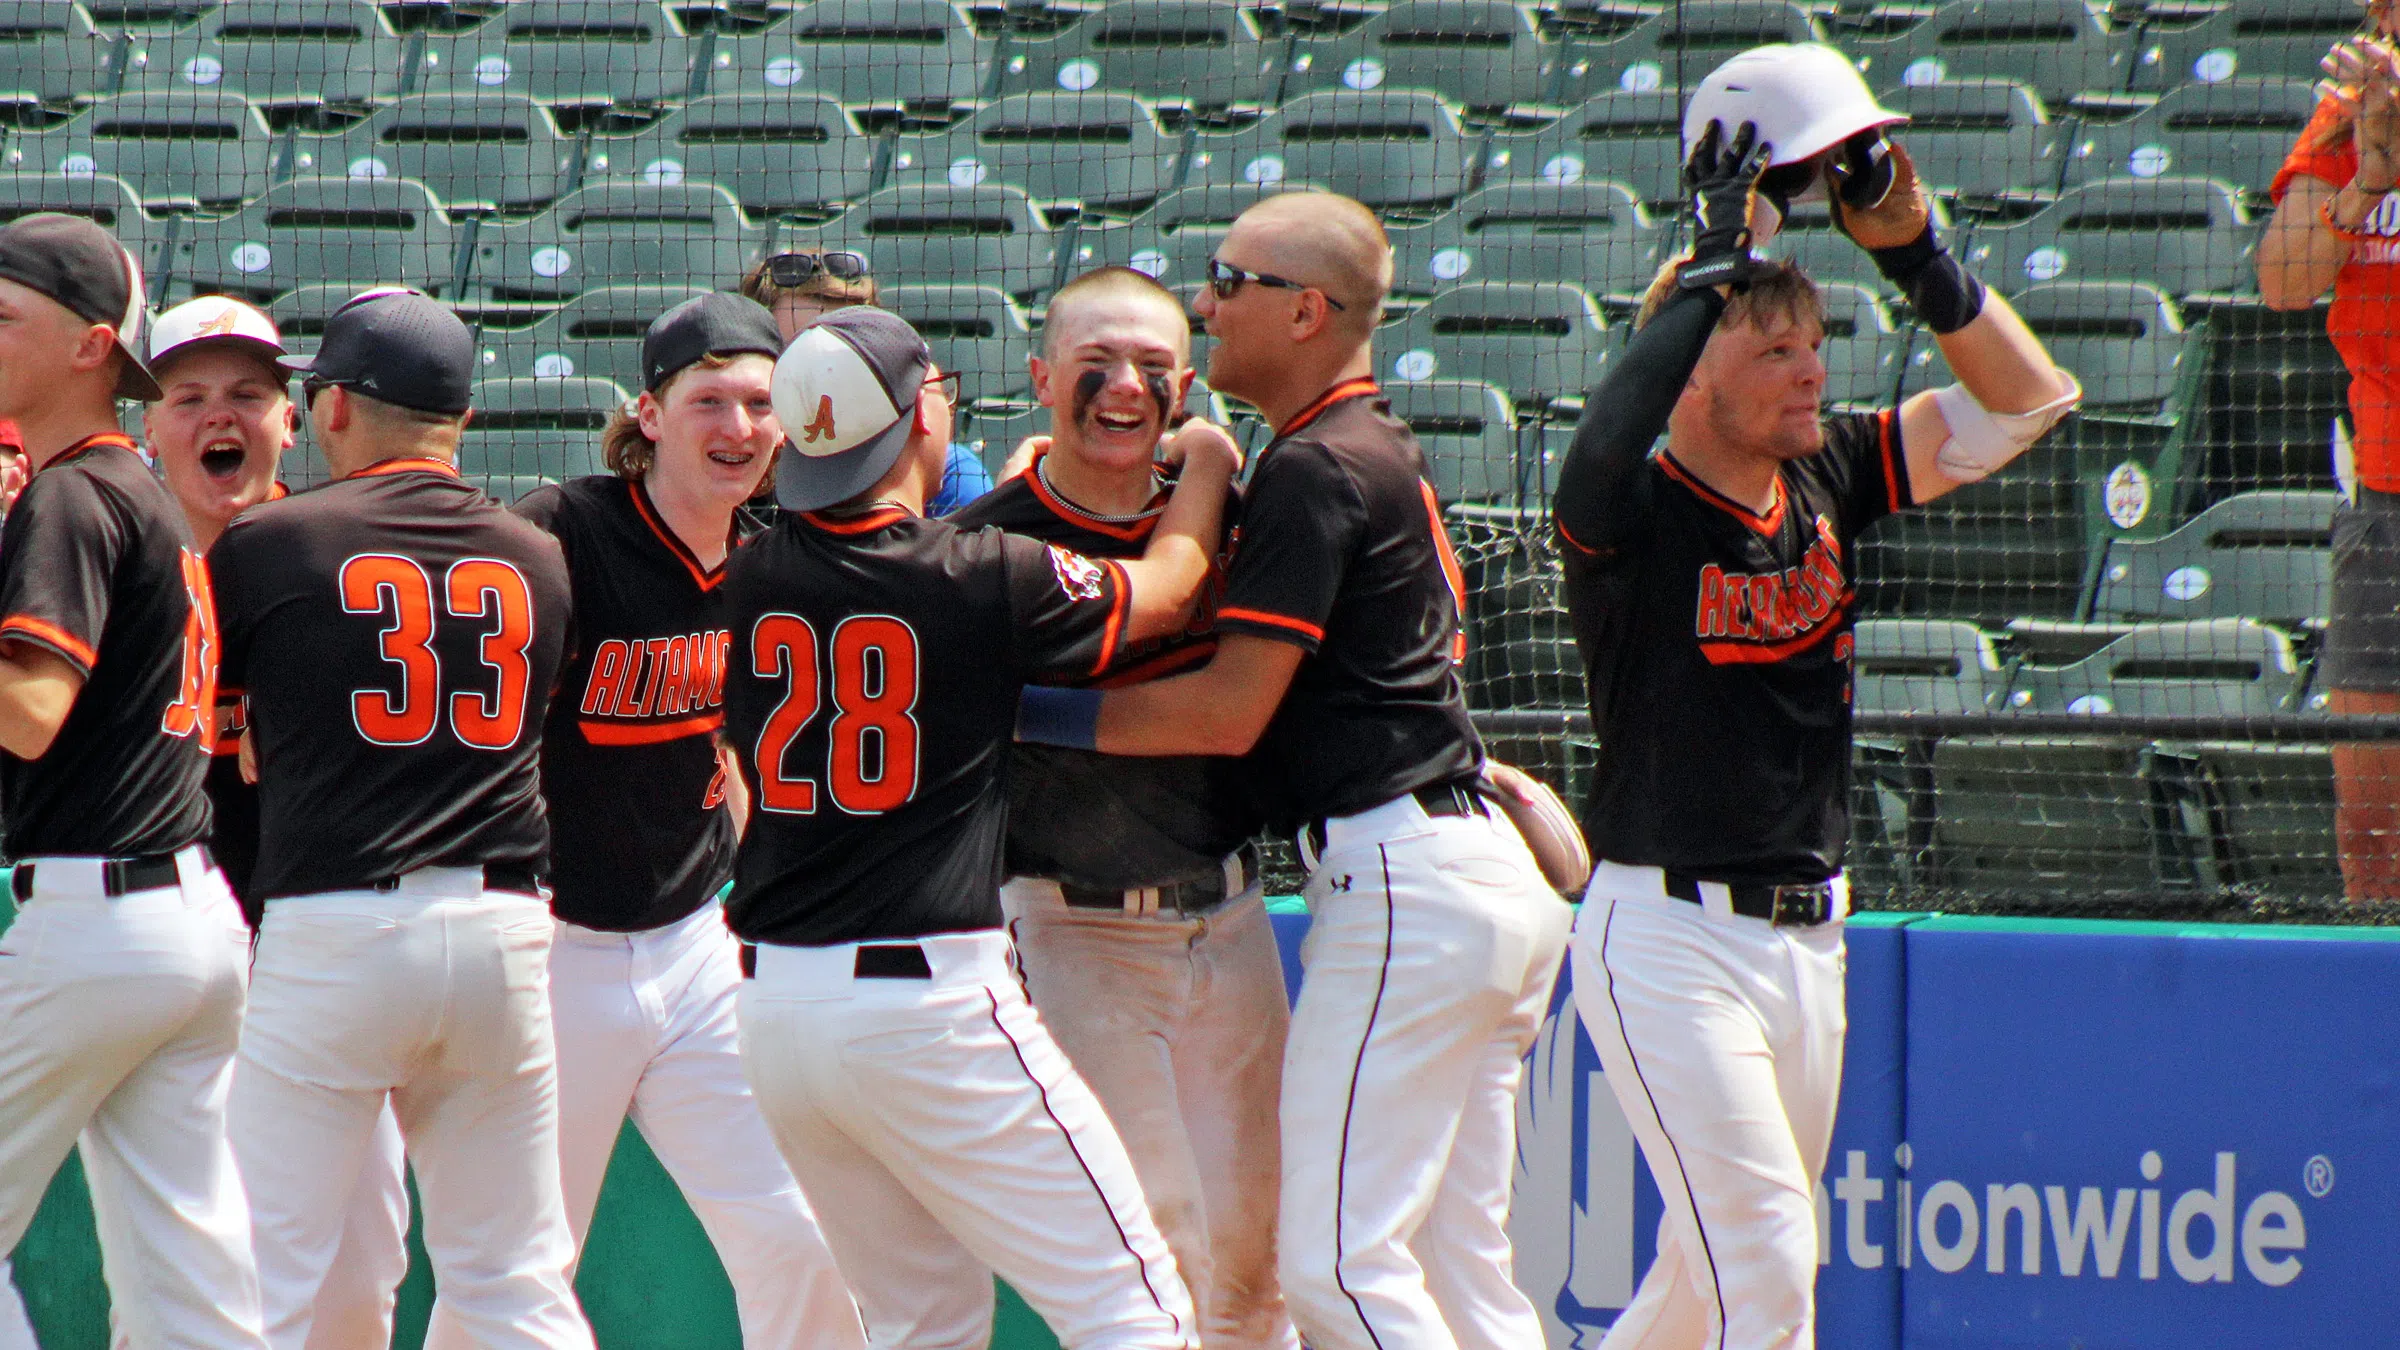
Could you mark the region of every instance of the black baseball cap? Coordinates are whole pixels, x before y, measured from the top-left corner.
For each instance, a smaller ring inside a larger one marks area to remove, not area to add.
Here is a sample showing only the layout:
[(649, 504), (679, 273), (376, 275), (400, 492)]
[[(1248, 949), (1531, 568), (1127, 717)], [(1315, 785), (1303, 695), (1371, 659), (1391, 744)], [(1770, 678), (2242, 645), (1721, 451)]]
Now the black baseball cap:
[(896, 313), (861, 304), (832, 312), (798, 334), (777, 363), (771, 386), (774, 407), (787, 439), (776, 462), (776, 497), (784, 507), (798, 511), (816, 510), (852, 499), (875, 485), (897, 462), (910, 439), (932, 356), (922, 336)]
[(440, 415), (467, 411), (478, 358), (471, 330), (448, 307), (416, 290), (383, 287), (356, 295), (328, 318), (318, 350), (313, 356), (281, 358), (281, 367), (326, 383), (341, 385), (383, 403)]
[(17, 282), (43, 294), (90, 323), (112, 325), (123, 361), (115, 394), (121, 398), (153, 402), (163, 396), (143, 357), (146, 298), (139, 264), (107, 229), (84, 217), (44, 211), (20, 217), (0, 229), (0, 278)]
[(647, 327), (643, 343), (644, 388), (653, 394), (677, 373), (707, 355), (760, 354), (774, 360), (785, 346), (772, 313), (758, 302), (737, 293), (720, 291), (694, 297), (664, 312)]

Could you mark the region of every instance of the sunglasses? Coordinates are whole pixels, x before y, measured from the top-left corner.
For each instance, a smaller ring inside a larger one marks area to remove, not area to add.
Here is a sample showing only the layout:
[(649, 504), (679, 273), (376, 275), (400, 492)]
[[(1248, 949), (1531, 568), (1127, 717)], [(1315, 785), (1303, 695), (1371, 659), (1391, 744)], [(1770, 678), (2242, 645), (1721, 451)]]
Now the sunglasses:
[(854, 280), (868, 275), (867, 260), (855, 252), (834, 251), (821, 253), (783, 253), (770, 258), (767, 265), (769, 277), (776, 286), (795, 287), (805, 284), (820, 274), (843, 280)]
[(1246, 283), (1255, 283), (1261, 286), (1296, 291), (1315, 291), (1336, 311), (1346, 311), (1347, 306), (1318, 287), (1269, 274), (1250, 272), (1224, 263), (1213, 256), (1206, 263), (1206, 278), (1216, 299), (1229, 300)]

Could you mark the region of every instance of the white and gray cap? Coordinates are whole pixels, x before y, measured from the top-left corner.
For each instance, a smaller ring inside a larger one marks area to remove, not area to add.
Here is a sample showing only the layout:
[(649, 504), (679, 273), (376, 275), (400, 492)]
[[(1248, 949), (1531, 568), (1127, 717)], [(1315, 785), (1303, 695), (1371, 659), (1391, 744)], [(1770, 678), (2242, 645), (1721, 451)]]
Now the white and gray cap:
[(816, 510), (848, 501), (873, 487), (895, 464), (907, 442), (932, 357), (924, 340), (909, 323), (889, 311), (861, 304), (830, 313), (800, 333), (778, 358), (771, 384), (773, 404), (787, 440), (776, 466), (776, 497), (786, 509)]
[(267, 314), (242, 301), (224, 296), (202, 296), (175, 306), (158, 315), (149, 327), (148, 362), (153, 372), (164, 371), (175, 357), (198, 349), (233, 348), (255, 355), (280, 377), (285, 375), (276, 362), (287, 354), (277, 326)]

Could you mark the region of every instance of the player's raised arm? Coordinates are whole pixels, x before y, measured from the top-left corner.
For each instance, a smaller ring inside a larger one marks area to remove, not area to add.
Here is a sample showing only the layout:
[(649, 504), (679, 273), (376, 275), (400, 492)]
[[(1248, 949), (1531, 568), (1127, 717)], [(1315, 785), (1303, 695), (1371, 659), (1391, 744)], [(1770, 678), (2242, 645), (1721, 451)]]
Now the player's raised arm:
[(1177, 484), (1142, 556), (1123, 563), (1130, 592), (1125, 642), (1140, 642), (1170, 635), (1189, 624), (1212, 568), (1231, 481), (1242, 463), (1238, 447), (1223, 429), (1197, 418), (1188, 421), (1160, 447), (1167, 462), (1182, 465)]

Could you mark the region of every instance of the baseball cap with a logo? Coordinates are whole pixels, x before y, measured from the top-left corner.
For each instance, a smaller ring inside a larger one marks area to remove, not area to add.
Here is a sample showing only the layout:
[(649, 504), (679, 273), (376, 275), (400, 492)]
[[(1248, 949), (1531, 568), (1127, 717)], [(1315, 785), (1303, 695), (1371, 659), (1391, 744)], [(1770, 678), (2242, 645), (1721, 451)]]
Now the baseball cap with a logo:
[(277, 326), (266, 314), (245, 302), (222, 296), (204, 296), (182, 303), (160, 314), (149, 328), (148, 361), (153, 374), (166, 370), (177, 357), (201, 349), (230, 348), (259, 357), (266, 366), (282, 374), (276, 363), (286, 354)]
[(25, 215), (0, 228), (0, 279), (17, 282), (50, 298), (89, 323), (112, 325), (123, 360), (115, 393), (118, 398), (152, 401), (161, 394), (143, 359), (146, 302), (140, 265), (107, 229), (84, 217), (47, 212)]
[(830, 313), (800, 333), (778, 358), (771, 386), (774, 409), (788, 439), (776, 468), (776, 498), (787, 510), (815, 510), (847, 501), (874, 486), (896, 463), (910, 436), (915, 410), (932, 360), (925, 341), (905, 320), (887, 310), (857, 305)]
[(386, 287), (363, 292), (340, 307), (327, 321), (318, 351), (312, 357), (284, 358), (279, 363), (287, 370), (356, 391), (380, 402), (425, 412), (455, 414), (468, 410), (477, 362), (472, 332), (448, 307), (413, 289)]

